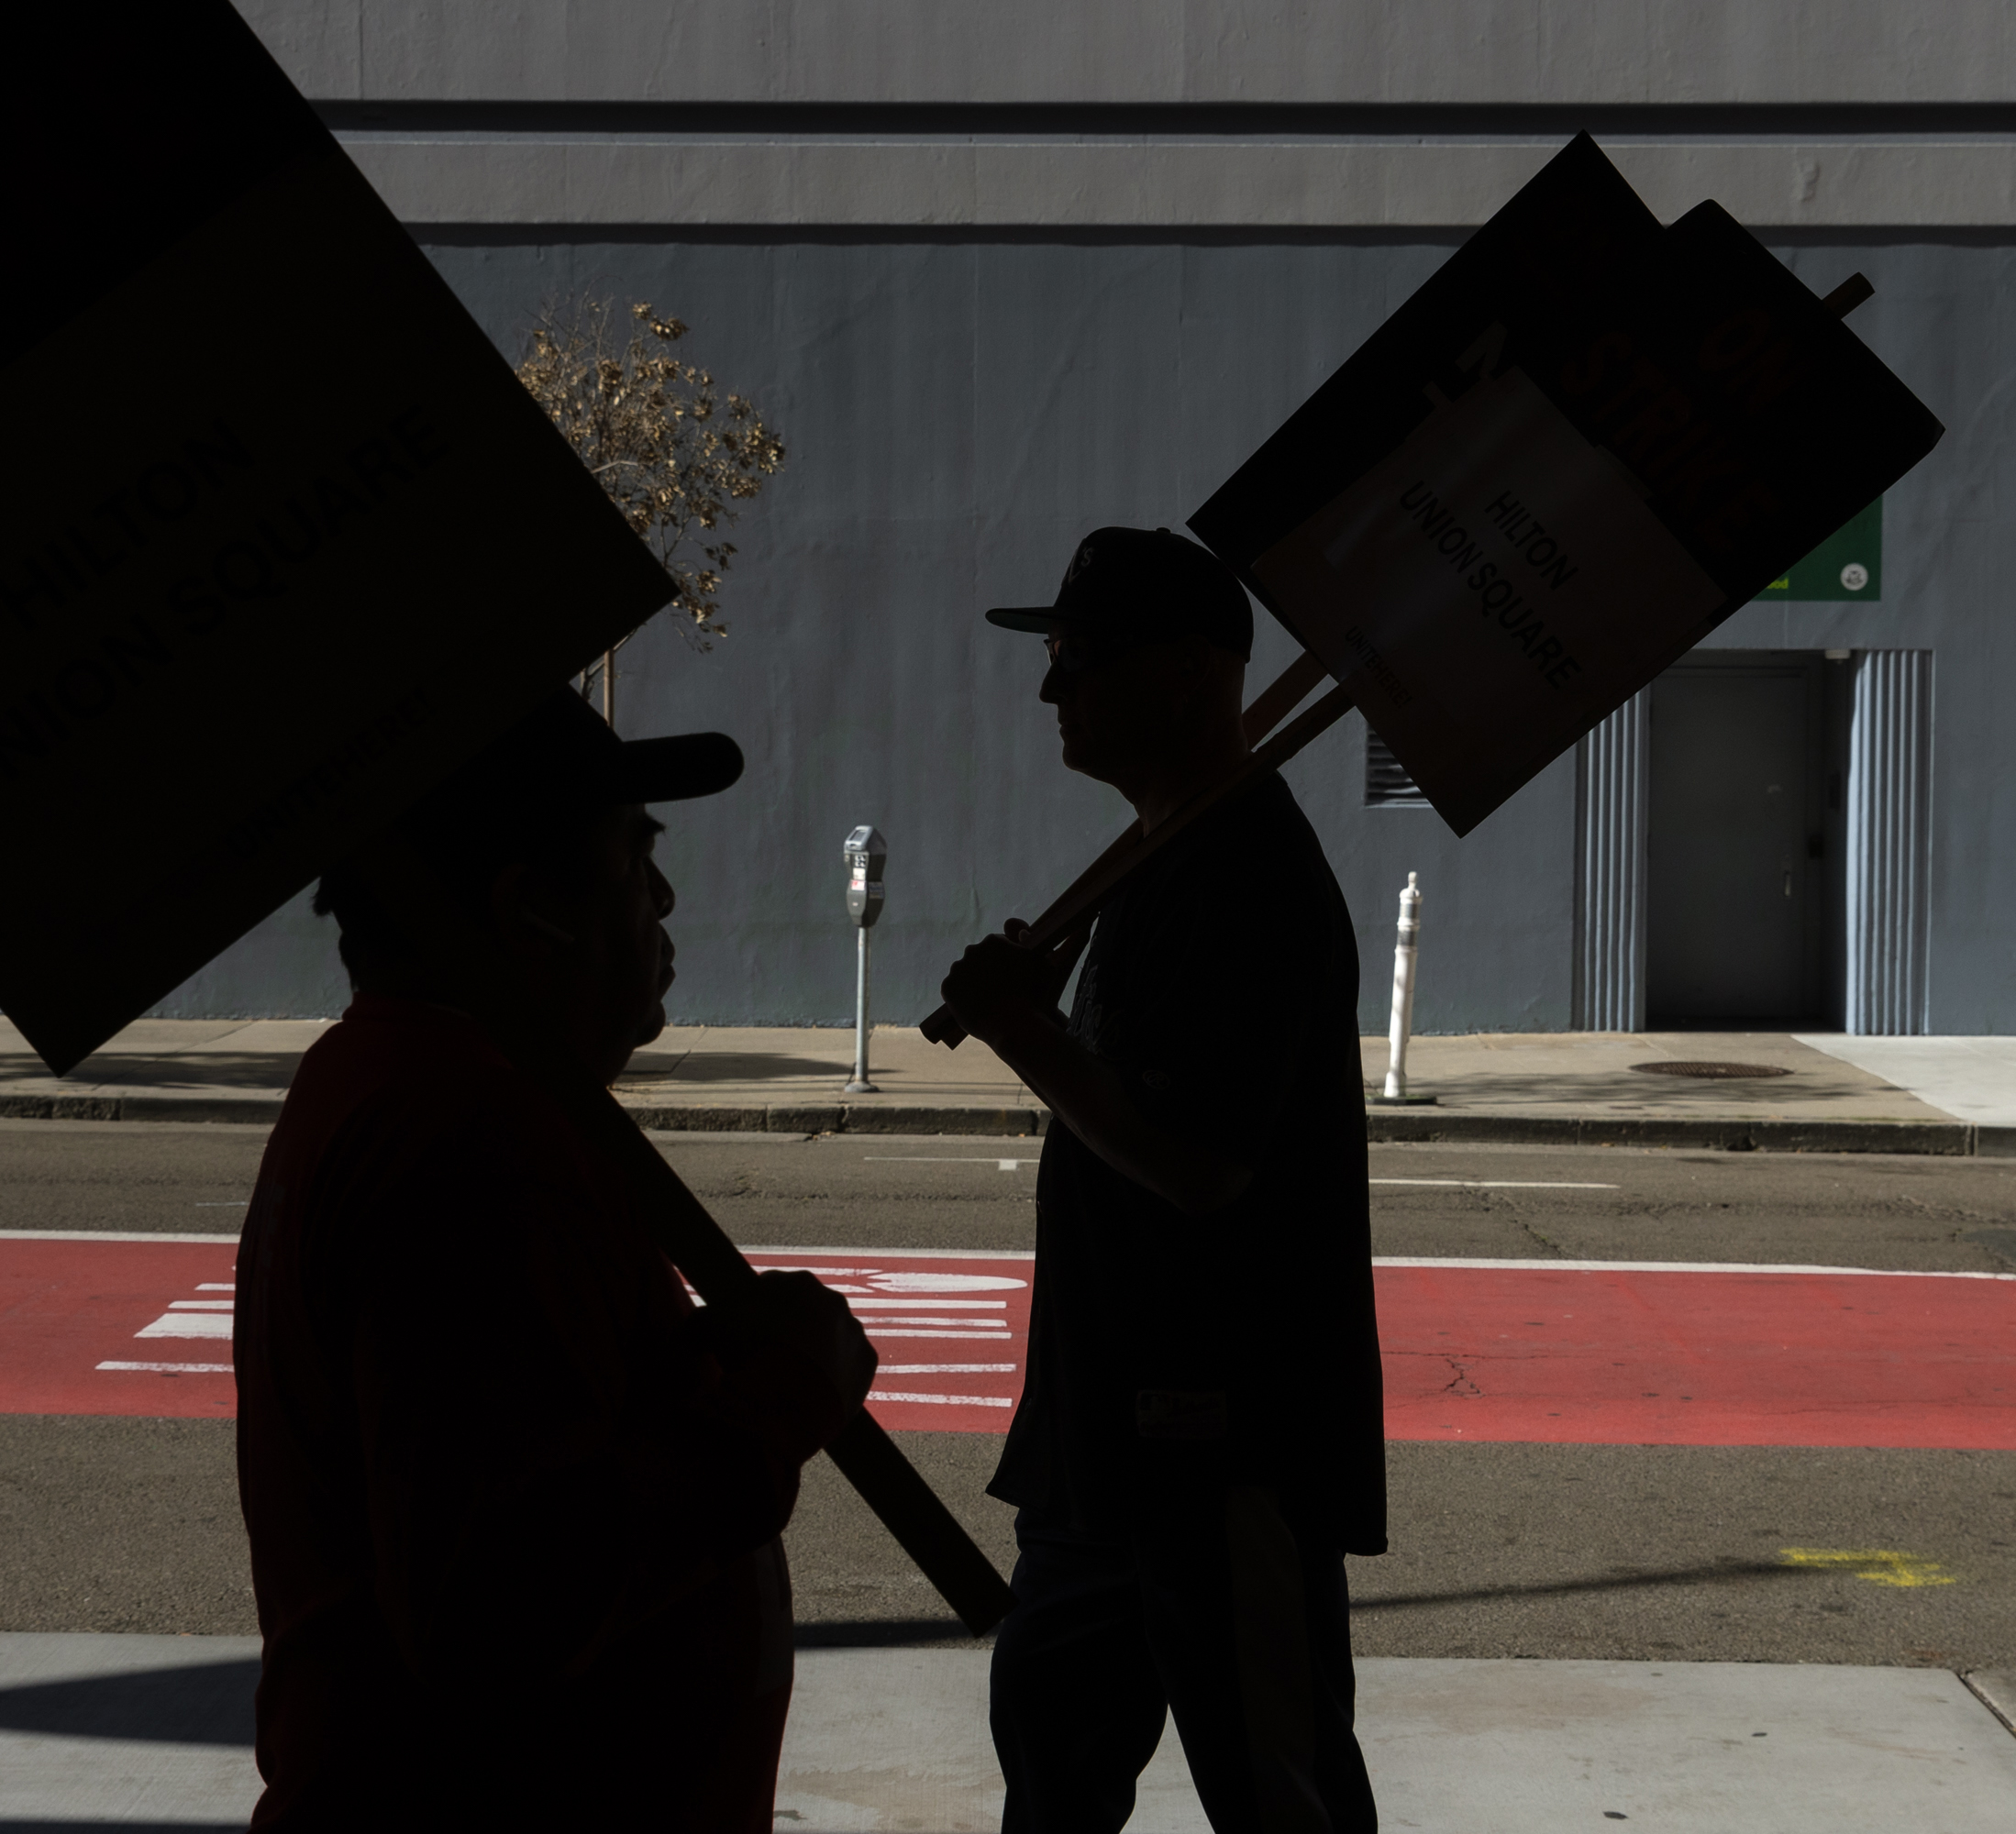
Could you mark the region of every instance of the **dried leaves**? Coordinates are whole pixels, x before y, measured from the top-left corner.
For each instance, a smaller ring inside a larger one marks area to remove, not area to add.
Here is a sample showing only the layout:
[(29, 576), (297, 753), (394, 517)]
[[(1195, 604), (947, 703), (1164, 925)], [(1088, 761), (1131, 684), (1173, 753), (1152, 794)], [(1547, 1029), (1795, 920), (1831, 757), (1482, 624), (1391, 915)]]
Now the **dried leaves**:
[(785, 447), (746, 397), (730, 393), (724, 407), (710, 372), (681, 361), (670, 349), (688, 330), (677, 318), (660, 317), (648, 303), (631, 305), (627, 341), (613, 302), (584, 299), (542, 312), (531, 333), (529, 353), (515, 372), (618, 506), (635, 532), (650, 546), (676, 589), (670, 609), (682, 613), (702, 648), (727, 628), (714, 620), (715, 595), (736, 549), (721, 534), (783, 463)]

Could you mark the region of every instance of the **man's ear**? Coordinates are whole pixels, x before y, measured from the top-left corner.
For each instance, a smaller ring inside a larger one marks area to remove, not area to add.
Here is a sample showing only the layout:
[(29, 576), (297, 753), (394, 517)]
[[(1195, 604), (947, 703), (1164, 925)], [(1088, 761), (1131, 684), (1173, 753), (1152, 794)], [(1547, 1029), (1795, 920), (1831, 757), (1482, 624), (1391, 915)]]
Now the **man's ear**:
[(520, 862), (502, 869), (492, 881), (486, 908), (491, 931), (500, 946), (515, 959), (547, 960), (559, 949), (573, 946), (574, 937), (561, 925), (538, 910), (529, 867)]
[(1220, 670), (1216, 663), (1220, 653), (1203, 638), (1194, 634), (1185, 634), (1168, 646), (1171, 682), (1186, 706), (1216, 698)]

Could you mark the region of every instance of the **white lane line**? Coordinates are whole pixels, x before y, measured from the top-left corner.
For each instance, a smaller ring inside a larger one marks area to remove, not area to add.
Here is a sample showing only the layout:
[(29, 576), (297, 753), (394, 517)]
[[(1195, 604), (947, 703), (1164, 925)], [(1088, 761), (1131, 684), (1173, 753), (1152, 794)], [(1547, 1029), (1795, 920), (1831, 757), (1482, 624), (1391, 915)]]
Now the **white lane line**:
[(1373, 1266), (1500, 1270), (1545, 1270), (1576, 1272), (1649, 1272), (1945, 1278), (1999, 1281), (2016, 1281), (2016, 1274), (1938, 1270), (1905, 1270), (1795, 1264), (1745, 1264), (1690, 1262), (1582, 1261), (1532, 1258), (1374, 1257)]
[(1374, 1178), (1368, 1179), (1369, 1185), (1479, 1188), (1551, 1188), (1618, 1189), (1622, 1187), (1613, 1183), (1597, 1183), (1578, 1181), (1534, 1181), (1442, 1178)]
[(206, 1282), (198, 1284), (195, 1290), (202, 1291), (235, 1292), (235, 1283)]
[[(1519, 1270), (1545, 1267), (1563, 1271), (1634, 1271), (1770, 1274), (1827, 1274), (1902, 1277), (2016, 1280), (2016, 1274), (1960, 1271), (1878, 1269), (1798, 1264), (1745, 1264), (1730, 1263), (1468, 1258), (1464, 1257), (1396, 1256), (1373, 1258), (1374, 1266), (1440, 1267)], [(1002, 1261), (1034, 1261), (1034, 1251), (954, 1249), (885, 1249), (791, 1247), (745, 1249), (746, 1255), (830, 1255), (861, 1261), (872, 1256), (875, 1260), (960, 1258)]]
[(99, 1371), (128, 1373), (161, 1373), (164, 1374), (204, 1373), (234, 1374), (232, 1364), (115, 1361), (104, 1361), (94, 1366)]
[(24, 1240), (225, 1244), (238, 1245), (242, 1240), (242, 1232), (222, 1233), (186, 1232), (176, 1231), (123, 1232), (116, 1231), (36, 1230), (0, 1230), (0, 1240)]
[(883, 1363), (878, 1366), (877, 1376), (947, 1373), (1013, 1373), (1018, 1365), (1013, 1363), (938, 1363), (892, 1364)]
[(1034, 1261), (1034, 1251), (960, 1248), (892, 1248), (804, 1244), (797, 1245), (745, 1247), (740, 1251), (748, 1257), (819, 1256), (858, 1262), (871, 1256), (878, 1261), (974, 1259), (998, 1261)]
[(894, 1391), (870, 1389), (868, 1398), (873, 1400), (930, 1404), (958, 1405), (1004, 1409), (1011, 1408), (1015, 1404), (1009, 1398)]
[(864, 1298), (848, 1295), (847, 1301), (850, 1309), (857, 1311), (869, 1310), (944, 1311), (948, 1310), (1005, 1309), (1007, 1302), (1003, 1299), (967, 1299), (937, 1297), (900, 1298)]
[(992, 1165), (1002, 1171), (1016, 1170), (1025, 1166), (1036, 1166), (1039, 1160), (1033, 1157), (979, 1158), (934, 1155), (863, 1155), (863, 1163), (922, 1163)]
[(233, 1330), (233, 1317), (221, 1313), (178, 1313), (171, 1311), (134, 1334), (138, 1338), (194, 1338), (230, 1339)]
[(1004, 1325), (998, 1331), (962, 1330), (896, 1329), (870, 1324), (864, 1326), (864, 1333), (872, 1338), (985, 1341), (998, 1342), (1013, 1342)]
[(170, 1310), (174, 1311), (230, 1311), (234, 1309), (235, 1299), (219, 1300), (170, 1301)]

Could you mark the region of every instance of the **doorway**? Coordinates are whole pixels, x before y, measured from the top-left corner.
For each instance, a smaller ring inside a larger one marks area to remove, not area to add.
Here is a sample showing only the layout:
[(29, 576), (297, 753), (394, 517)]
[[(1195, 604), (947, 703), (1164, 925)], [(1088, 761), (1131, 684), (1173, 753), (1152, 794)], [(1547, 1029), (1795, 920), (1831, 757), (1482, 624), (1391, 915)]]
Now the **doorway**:
[(1844, 900), (1840, 884), (1842, 771), (1832, 740), (1845, 725), (1832, 706), (1844, 673), (1811, 652), (1696, 651), (1658, 678), (1650, 691), (1646, 945), (1648, 1023), (1656, 1028), (1734, 1029), (1839, 1024)]

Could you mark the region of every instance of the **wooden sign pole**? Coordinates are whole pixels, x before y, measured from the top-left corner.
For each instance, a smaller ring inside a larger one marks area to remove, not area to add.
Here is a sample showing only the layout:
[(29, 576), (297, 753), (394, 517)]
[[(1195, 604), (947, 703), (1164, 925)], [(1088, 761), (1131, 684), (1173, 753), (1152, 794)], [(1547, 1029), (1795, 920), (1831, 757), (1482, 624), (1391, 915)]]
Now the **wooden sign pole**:
[[(1099, 903), (1146, 861), (1260, 774), (1285, 762), (1351, 708), (1353, 702), (1344, 688), (1335, 690), (1265, 746), (1259, 742), (1326, 675), (1326, 664), (1307, 649), (1246, 710), (1242, 723), (1247, 743), (1257, 749), (1226, 778), (1182, 806), (1144, 840), (1137, 823), (1123, 834), (1041, 914), (1019, 940), (1032, 950), (1052, 945), (1096, 912)], [(1839, 284), (1821, 303), (1827, 311), (1841, 318), (1874, 295), (1874, 286), (1858, 271)], [(926, 1040), (956, 1049), (967, 1035), (948, 1008), (941, 1005), (919, 1027)]]
[[(1257, 743), (1328, 674), (1322, 660), (1306, 649), (1245, 712), (1241, 722), (1247, 743), (1257, 747), (1225, 777), (1189, 801), (1145, 837), (1137, 822), (1126, 830), (1042, 912), (1019, 940), (1031, 950), (1051, 945), (1094, 915), (1102, 901), (1136, 869), (1200, 819), (1233, 797), (1265, 772), (1279, 767), (1349, 711), (1354, 703), (1346, 690), (1335, 688), (1266, 744)], [(926, 1040), (956, 1049), (967, 1035), (947, 1007), (940, 1006), (919, 1027)]]

